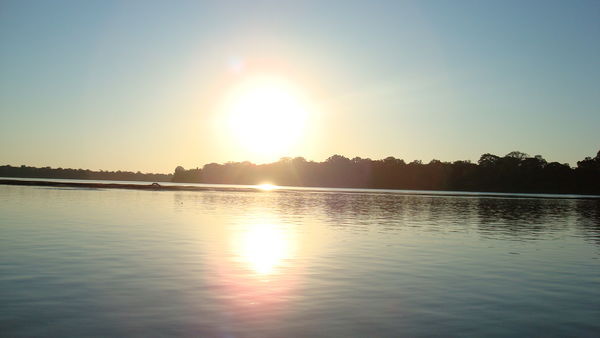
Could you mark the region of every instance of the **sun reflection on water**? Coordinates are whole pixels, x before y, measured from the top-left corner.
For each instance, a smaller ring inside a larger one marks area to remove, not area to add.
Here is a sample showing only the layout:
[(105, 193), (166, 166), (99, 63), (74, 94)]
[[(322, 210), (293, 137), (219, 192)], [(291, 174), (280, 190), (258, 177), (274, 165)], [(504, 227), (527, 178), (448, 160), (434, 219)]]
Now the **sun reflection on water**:
[(234, 240), (234, 250), (242, 263), (256, 274), (265, 275), (269, 275), (275, 273), (280, 266), (284, 265), (286, 260), (292, 258), (294, 251), (294, 242), (291, 233), (281, 226), (269, 223), (257, 223), (250, 226), (242, 231)]
[[(220, 228), (210, 228), (222, 237), (214, 242), (214, 251), (220, 253), (211, 256), (218, 259), (211, 264), (213, 273), (208, 277), (213, 284), (220, 286), (220, 303), (235, 320), (251, 323), (279, 320), (283, 314), (292, 309), (290, 300), (294, 295), (299, 282), (298, 278), (302, 275), (303, 259), (299, 259), (303, 254), (302, 233), (297, 225), (284, 221), (270, 210), (249, 209), (238, 215), (235, 221)], [(258, 198), (272, 197), (277, 195), (267, 194)]]

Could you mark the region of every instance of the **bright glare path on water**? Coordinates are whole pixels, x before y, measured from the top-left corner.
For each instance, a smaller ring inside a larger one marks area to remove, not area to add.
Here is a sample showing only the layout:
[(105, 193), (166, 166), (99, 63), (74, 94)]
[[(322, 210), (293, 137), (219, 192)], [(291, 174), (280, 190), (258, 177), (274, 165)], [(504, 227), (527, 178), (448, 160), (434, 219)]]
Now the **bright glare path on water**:
[(459, 196), (431, 196), (369, 191), (349, 193), (338, 190), (307, 191), (279, 189), (276, 194), (253, 190), (159, 191), (85, 189), (0, 186), (0, 336), (99, 336), (305, 337), (320, 336), (394, 337), (405, 336), (594, 336), (600, 331), (600, 203), (598, 199), (564, 199), (487, 197), (474, 194)]
[(262, 275), (268, 275), (277, 272), (276, 269), (284, 264), (286, 259), (290, 259), (293, 253), (295, 244), (291, 234), (280, 226), (268, 223), (256, 223), (245, 227), (240, 232), (233, 235), (234, 239), (232, 250), (240, 256), (240, 260), (249, 268), (256, 273)]

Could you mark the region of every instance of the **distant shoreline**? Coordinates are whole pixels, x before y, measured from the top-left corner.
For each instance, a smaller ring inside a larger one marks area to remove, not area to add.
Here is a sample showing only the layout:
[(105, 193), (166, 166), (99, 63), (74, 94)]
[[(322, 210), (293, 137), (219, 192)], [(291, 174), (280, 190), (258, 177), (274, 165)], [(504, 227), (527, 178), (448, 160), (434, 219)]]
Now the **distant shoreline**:
[(600, 195), (600, 151), (593, 158), (589, 157), (577, 162), (577, 168), (564, 163), (549, 162), (540, 155), (530, 156), (520, 151), (513, 151), (502, 157), (488, 153), (483, 154), (477, 162), (464, 161), (444, 162), (435, 159), (425, 164), (418, 160), (407, 163), (403, 160), (390, 156), (380, 160), (356, 157), (351, 159), (340, 155), (333, 155), (322, 162), (309, 161), (301, 157), (285, 157), (276, 162), (261, 164), (246, 162), (209, 163), (200, 168), (186, 169), (178, 165), (172, 174), (165, 174), (119, 171), (95, 171), (84, 169), (18, 166), (5, 165), (0, 167), (0, 179), (7, 178), (39, 179), (43, 180), (68, 179), (109, 181), (116, 183), (158, 182), (210, 186), (221, 184), (244, 187), (266, 183), (285, 187), (361, 189), (383, 191), (406, 191), (485, 192), (516, 194)]
[[(213, 189), (208, 187), (180, 186), (172, 185), (164, 185), (155, 182), (150, 184), (113, 183), (102, 183), (92, 182), (88, 183), (80, 182), (65, 182), (33, 180), (5, 179), (0, 179), (0, 185), (31, 186), (54, 187), (81, 188), (104, 189), (131, 189), (140, 190), (163, 191), (196, 191), (219, 190), (245, 190), (242, 188), (228, 188), (226, 187)], [(257, 190), (255, 189), (249, 188), (246, 190)]]
[[(241, 185), (233, 187), (232, 186), (216, 184), (209, 186), (174, 185), (156, 183), (146, 184), (117, 183), (79, 182), (66, 182), (35, 180), (7, 179), (0, 179), (0, 185), (67, 188), (86, 189), (121, 189), (155, 191), (215, 191), (248, 192), (266, 192), (266, 191), (259, 186), (250, 185), (246, 186)], [(485, 192), (459, 191), (424, 190), (369, 189), (341, 188), (313, 187), (301, 187), (281, 186), (268, 192), (299, 192), (297, 191), (314, 192), (364, 193), (430, 196), (484, 197), (507, 198), (533, 198), (556, 199), (600, 199), (600, 195), (584, 194), (563, 194), (529, 193)]]

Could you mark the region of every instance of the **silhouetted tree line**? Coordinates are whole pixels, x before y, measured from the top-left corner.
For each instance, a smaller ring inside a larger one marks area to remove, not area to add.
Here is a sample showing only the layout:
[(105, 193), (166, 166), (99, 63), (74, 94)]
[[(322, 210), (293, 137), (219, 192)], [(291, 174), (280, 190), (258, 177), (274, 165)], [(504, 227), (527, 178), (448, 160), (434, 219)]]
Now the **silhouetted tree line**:
[(116, 180), (164, 182), (178, 182), (224, 184), (258, 184), (267, 183), (290, 186), (433, 190), (503, 192), (572, 193), (593, 194), (600, 194), (600, 150), (595, 157), (588, 157), (578, 162), (575, 168), (556, 162), (548, 162), (540, 155), (531, 157), (525, 153), (514, 151), (502, 157), (487, 153), (482, 155), (477, 163), (467, 161), (443, 162), (435, 159), (426, 164), (417, 160), (409, 163), (391, 156), (380, 160), (365, 159), (358, 157), (350, 159), (340, 155), (333, 155), (323, 162), (308, 161), (301, 157), (285, 158), (273, 163), (257, 165), (249, 162), (229, 162), (224, 164), (210, 163), (201, 168), (187, 170), (180, 166), (176, 168), (174, 174), (161, 174), (121, 171), (98, 171), (44, 167), (40, 168), (25, 166), (14, 167), (9, 165), (0, 166), (0, 177), (58, 178), (73, 179)]
[(168, 182), (172, 180), (173, 174), (160, 174), (123, 171), (94, 171), (81, 169), (59, 168), (44, 167), (40, 168), (27, 166), (24, 165), (16, 167), (8, 165), (0, 166), (0, 177), (42, 178), (78, 179), (101, 180), (137, 181)]
[(308, 161), (301, 157), (285, 158), (273, 163), (258, 165), (248, 162), (231, 162), (223, 164), (211, 163), (201, 168), (186, 170), (182, 167), (177, 167), (173, 176), (173, 182), (190, 182), (220, 184), (259, 184), (267, 182), (272, 184), (294, 186), (399, 189), (432, 190), (539, 193), (567, 193), (600, 194), (600, 150), (594, 158), (589, 157), (577, 162), (576, 168), (556, 162), (547, 162), (540, 154), (532, 157), (522, 152), (514, 151), (502, 157), (487, 153), (482, 155), (477, 163), (467, 161), (443, 162), (435, 159), (426, 164), (418, 160), (408, 163), (401, 159), (390, 157), (380, 160), (365, 159), (358, 157), (351, 159), (338, 155), (333, 155), (323, 162)]

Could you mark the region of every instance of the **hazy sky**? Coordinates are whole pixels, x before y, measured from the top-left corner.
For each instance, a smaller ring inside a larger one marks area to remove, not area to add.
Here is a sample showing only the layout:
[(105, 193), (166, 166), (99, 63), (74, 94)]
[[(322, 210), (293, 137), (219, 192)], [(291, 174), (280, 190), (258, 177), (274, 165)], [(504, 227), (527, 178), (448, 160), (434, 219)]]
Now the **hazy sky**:
[(296, 1), (219, 1), (211, 2), (155, 1), (4, 1), (0, 2), (0, 164), (171, 172), (175, 166), (194, 167), (207, 163), (246, 160), (261, 162), (278, 159), (245, 151), (233, 140), (235, 136), (220, 123), (222, 102), (236, 84), (252, 74), (265, 74), (282, 78), (293, 85), (313, 108), (299, 143), (285, 155), (321, 161), (333, 154), (379, 159), (390, 155), (410, 161), (476, 159), (487, 151), (501, 156), (513, 150), (542, 155), (550, 161), (575, 163), (586, 156), (593, 156), (600, 148), (600, 1)]

